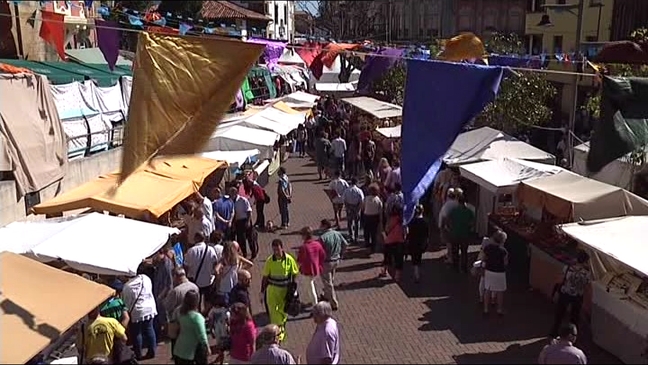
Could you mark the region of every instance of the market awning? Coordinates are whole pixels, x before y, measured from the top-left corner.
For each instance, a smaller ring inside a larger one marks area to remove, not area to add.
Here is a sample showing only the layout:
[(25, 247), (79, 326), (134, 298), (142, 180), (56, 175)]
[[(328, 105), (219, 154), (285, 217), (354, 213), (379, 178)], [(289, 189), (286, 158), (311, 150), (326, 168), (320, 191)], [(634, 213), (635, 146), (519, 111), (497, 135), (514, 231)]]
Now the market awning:
[(648, 254), (648, 245), (646, 245), (646, 227), (648, 227), (648, 216), (629, 216), (597, 221), (593, 221), (581, 223), (571, 223), (560, 226), (561, 230), (579, 242), (615, 259), (644, 275), (648, 275), (648, 263), (645, 259)]
[(601, 219), (636, 214), (634, 215), (648, 214), (648, 201), (620, 188), (578, 175), (565, 170), (554, 175), (522, 182), (518, 188), (518, 197), (521, 203), (525, 205), (543, 209), (560, 219), (587, 220)]
[(106, 72), (93, 68), (74, 62), (38, 62), (50, 67), (77, 74), (84, 75), (86, 79), (96, 81), (99, 87), (103, 87), (112, 86), (118, 83), (121, 76), (117, 73), (111, 72), (110, 71)]
[(557, 166), (537, 163), (516, 159), (503, 158), (499, 160), (485, 161), (476, 163), (461, 165), (460, 170), (461, 176), (475, 183), (493, 193), (504, 192), (513, 192), (518, 185), (523, 181), (534, 179), (555, 174), (563, 170), (563, 169)]
[(77, 81), (81, 82), (85, 80), (85, 75), (72, 72), (49, 66), (38, 62), (25, 60), (7, 59), (1, 59), (0, 63), (8, 64), (17, 67), (27, 68), (37, 74), (43, 75), (47, 77), (51, 84), (57, 85), (60, 84), (68, 84)]
[[(178, 229), (150, 223), (98, 213), (92, 213), (83, 215), (35, 221), (14, 222), (0, 229), (0, 251), (7, 251), (28, 256), (45, 263), (60, 260), (75, 270), (102, 275), (134, 275), (141, 262), (155, 253), (167, 242), (170, 235), (179, 233)], [(92, 244), (88, 244), (87, 238), (92, 235)]]
[(205, 178), (218, 169), (225, 166), (225, 162), (199, 157), (189, 157), (167, 158), (162, 157), (152, 161), (151, 166), (145, 165), (130, 176), (115, 190), (119, 177), (118, 173), (107, 174), (60, 195), (50, 200), (33, 207), (34, 213), (55, 215), (67, 211), (87, 208), (97, 211), (105, 211), (133, 218), (142, 218), (149, 214), (157, 218), (171, 209), (177, 204), (196, 191), (203, 183)]
[(114, 291), (108, 287), (85, 279), (78, 275), (68, 273), (40, 263), (29, 258), (9, 252), (2, 252), (0, 256), (0, 345), (0, 364), (24, 364), (55, 341), (92, 310), (113, 295)]
[(318, 91), (323, 92), (355, 92), (357, 88), (358, 82), (350, 82), (348, 83), (316, 83), (314, 88)]
[(381, 101), (374, 98), (362, 96), (363, 97), (355, 97), (340, 99), (343, 101), (361, 110), (366, 113), (370, 114), (379, 119), (397, 118), (402, 116), (402, 107), (397, 105)]
[(377, 132), (383, 136), (387, 138), (400, 138), (401, 136), (401, 127), (399, 124), (398, 126), (381, 128), (377, 128), (376, 131)]
[(258, 149), (251, 149), (253, 150), (231, 151), (215, 151), (202, 153), (202, 156), (208, 158), (216, 160), (225, 161), (230, 165), (239, 167), (246, 162), (249, 158), (257, 156), (261, 153)]
[[(105, 58), (101, 52), (100, 48), (86, 48), (84, 49), (69, 49), (65, 51), (66, 55), (72, 60), (84, 64), (98, 64), (107, 65)], [(124, 66), (130, 69), (132, 66), (132, 61), (129, 60), (121, 55), (119, 55), (117, 59), (116, 66)]]

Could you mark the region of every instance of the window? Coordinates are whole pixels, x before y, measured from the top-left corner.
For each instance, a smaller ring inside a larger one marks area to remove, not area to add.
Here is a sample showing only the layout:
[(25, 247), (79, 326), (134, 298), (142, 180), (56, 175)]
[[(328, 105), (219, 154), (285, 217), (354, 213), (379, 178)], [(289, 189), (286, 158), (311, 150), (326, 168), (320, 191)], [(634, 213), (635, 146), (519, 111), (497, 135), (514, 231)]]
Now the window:
[(276, 2), (274, 5), (274, 20), (275, 24), (278, 24), (279, 22), (279, 6)]
[(40, 194), (40, 192), (31, 192), (33, 193), (28, 193), (24, 196), (25, 210), (27, 215), (31, 213), (31, 208), (41, 203)]
[(557, 0), (556, 4), (560, 5), (564, 5), (566, 4), (566, 0)]
[(543, 7), (545, 0), (527, 0), (527, 11), (530, 12), (541, 12), (544, 10)]
[(586, 42), (596, 42), (598, 41), (598, 37), (596, 36), (586, 36)]
[(286, 25), (288, 25), (288, 18), (289, 20), (288, 13), (288, 5), (286, 5), (288, 4), (284, 5), (284, 18), (283, 18)]
[(553, 45), (554, 53), (558, 54), (563, 52), (563, 36), (554, 36), (553, 39)]

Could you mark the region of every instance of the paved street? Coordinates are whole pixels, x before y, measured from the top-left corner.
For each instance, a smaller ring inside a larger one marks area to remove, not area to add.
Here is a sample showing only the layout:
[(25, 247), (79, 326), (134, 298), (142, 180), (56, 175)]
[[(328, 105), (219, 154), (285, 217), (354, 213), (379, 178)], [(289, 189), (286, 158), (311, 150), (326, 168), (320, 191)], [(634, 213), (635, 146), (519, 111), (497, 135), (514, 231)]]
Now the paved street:
[[(507, 293), (507, 314), (503, 317), (483, 317), (476, 301), (476, 280), (470, 276), (455, 274), (442, 261), (440, 252), (426, 254), (422, 271), (424, 278), (416, 287), (410, 279), (407, 267), (402, 285), (398, 285), (386, 279), (377, 279), (381, 254), (370, 255), (364, 250), (353, 248), (348, 259), (343, 262), (337, 277), (340, 309), (336, 314), (342, 333), (342, 363), (456, 363), (460, 364), (487, 363), (536, 363), (539, 351), (546, 343), (546, 336), (552, 321), (551, 303), (536, 293), (527, 291)], [(298, 247), (299, 237), (293, 232), (306, 225), (316, 227), (322, 218), (333, 218), (328, 199), (322, 190), (326, 183), (317, 181), (315, 166), (309, 159), (292, 158), (284, 164), (294, 187), (294, 197), (291, 209), (291, 231), (274, 234), (262, 234), (260, 238), (261, 253), (252, 272), (254, 279), (253, 289), (254, 301), (258, 303), (260, 272), (264, 260), (270, 253), (269, 242), (278, 235), (288, 247)], [(303, 355), (314, 328), (313, 321), (305, 316), (290, 321), (287, 327), (288, 337), (285, 347), (297, 355)], [(588, 355), (590, 363), (619, 363), (615, 359), (591, 343), (588, 335), (584, 333), (578, 344)], [(269, 218), (279, 223), (274, 178), (266, 189), (273, 199), (266, 214)], [(258, 326), (266, 323), (261, 305), (257, 304), (253, 309)], [(161, 351), (156, 363), (169, 358), (167, 351)]]

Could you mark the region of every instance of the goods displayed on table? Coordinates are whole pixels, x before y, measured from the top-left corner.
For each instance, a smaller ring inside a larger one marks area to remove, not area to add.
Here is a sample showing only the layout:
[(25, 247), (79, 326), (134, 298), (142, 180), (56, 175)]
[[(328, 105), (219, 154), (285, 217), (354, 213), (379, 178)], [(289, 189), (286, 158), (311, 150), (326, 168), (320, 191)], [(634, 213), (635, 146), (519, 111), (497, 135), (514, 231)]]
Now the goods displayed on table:
[(527, 241), (563, 263), (569, 264), (575, 261), (578, 245), (572, 238), (558, 230), (555, 222), (550, 220), (552, 217), (545, 217), (545, 220), (539, 222), (524, 215), (522, 211), (507, 206), (502, 209), (498, 209), (498, 214), (492, 214), (490, 217), (491, 221), (505, 230), (512, 231)]
[(607, 292), (623, 296), (624, 299), (643, 308), (648, 309), (648, 281), (638, 276), (631, 273), (625, 273), (619, 274), (609, 273), (600, 281), (606, 286)]

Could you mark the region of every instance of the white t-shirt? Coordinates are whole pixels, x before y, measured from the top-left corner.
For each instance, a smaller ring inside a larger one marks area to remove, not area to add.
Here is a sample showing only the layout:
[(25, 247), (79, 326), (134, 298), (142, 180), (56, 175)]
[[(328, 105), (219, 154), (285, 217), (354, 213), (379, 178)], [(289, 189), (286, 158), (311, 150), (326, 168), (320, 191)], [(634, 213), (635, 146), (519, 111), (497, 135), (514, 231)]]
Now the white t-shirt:
[(125, 284), (122, 292), (122, 296), (127, 309), (130, 311), (131, 322), (136, 323), (141, 322), (145, 320), (154, 318), (157, 314), (157, 307), (153, 293), (151, 280), (147, 275), (140, 274), (130, 280)]
[(344, 180), (340, 178), (341, 179), (333, 179), (329, 184), (328, 189), (336, 192), (337, 196), (332, 199), (333, 204), (343, 204), (344, 202), (342, 197), (344, 193), (349, 186), (349, 184)]
[(333, 151), (333, 155), (337, 158), (343, 158), (347, 149), (346, 142), (345, 140), (339, 137), (338, 137), (331, 142), (332, 149)]
[[(187, 277), (192, 278), (198, 287), (203, 288), (210, 285), (216, 264), (221, 260), (222, 256), (223, 247), (219, 245), (215, 246), (208, 246), (203, 242), (201, 242), (188, 249), (185, 258), (185, 266), (187, 270)], [(197, 273), (205, 249), (208, 249), (202, 266), (199, 273)]]
[(202, 233), (205, 239), (208, 239), (213, 231), (214, 227), (213, 222), (205, 215), (203, 215), (202, 220), (198, 220), (192, 216), (189, 215), (184, 218), (185, 223), (187, 227), (187, 241), (190, 243), (195, 243), (195, 234), (199, 232)]
[(212, 224), (212, 226), (214, 222), (214, 218), (212, 202), (206, 197), (204, 197), (202, 207), (205, 215)]
[(366, 196), (364, 199), (364, 214), (370, 216), (381, 215), (383, 208), (383, 204), (381, 199), (377, 196)]
[(238, 282), (238, 271), (240, 268), (240, 264), (235, 266), (224, 266), (219, 284), (219, 293), (224, 294), (229, 293)]

